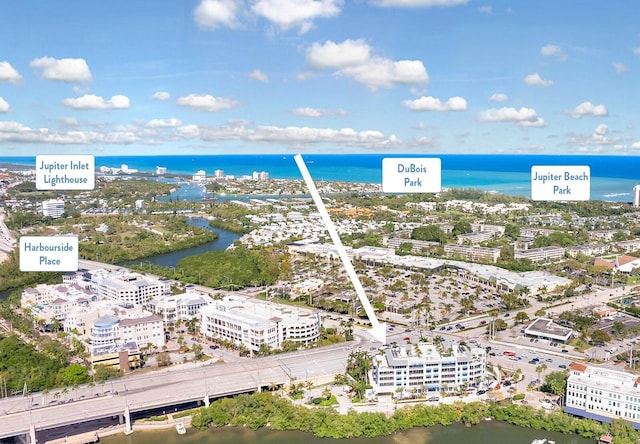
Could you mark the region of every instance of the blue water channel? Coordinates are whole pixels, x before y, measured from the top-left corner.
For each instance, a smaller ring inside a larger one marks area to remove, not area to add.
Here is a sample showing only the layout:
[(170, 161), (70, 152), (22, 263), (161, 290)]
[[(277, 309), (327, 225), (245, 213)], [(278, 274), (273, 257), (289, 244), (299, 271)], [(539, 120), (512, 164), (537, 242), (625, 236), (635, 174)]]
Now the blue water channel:
[(178, 262), (182, 259), (186, 257), (202, 254), (209, 251), (218, 251), (225, 250), (238, 239), (240, 235), (227, 231), (211, 227), (205, 217), (187, 217), (187, 222), (192, 225), (204, 228), (214, 232), (218, 234), (218, 238), (211, 242), (199, 246), (181, 250), (120, 264), (124, 266), (142, 263), (149, 263), (167, 267), (176, 267)]

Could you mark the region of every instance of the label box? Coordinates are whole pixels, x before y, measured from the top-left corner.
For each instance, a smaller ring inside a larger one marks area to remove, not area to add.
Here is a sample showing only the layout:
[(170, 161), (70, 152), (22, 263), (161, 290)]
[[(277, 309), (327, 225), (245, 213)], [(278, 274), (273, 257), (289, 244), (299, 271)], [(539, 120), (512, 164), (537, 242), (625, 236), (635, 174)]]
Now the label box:
[(531, 199), (537, 201), (585, 201), (590, 199), (590, 166), (544, 166), (539, 165), (531, 167)]
[(382, 191), (386, 193), (439, 193), (441, 190), (441, 158), (383, 158), (382, 163)]
[(95, 159), (93, 155), (38, 155), (36, 158), (36, 189), (41, 190), (92, 190), (95, 186)]
[(35, 271), (78, 271), (78, 236), (24, 236), (20, 238), (19, 260), (20, 264), (20, 270), (24, 272)]

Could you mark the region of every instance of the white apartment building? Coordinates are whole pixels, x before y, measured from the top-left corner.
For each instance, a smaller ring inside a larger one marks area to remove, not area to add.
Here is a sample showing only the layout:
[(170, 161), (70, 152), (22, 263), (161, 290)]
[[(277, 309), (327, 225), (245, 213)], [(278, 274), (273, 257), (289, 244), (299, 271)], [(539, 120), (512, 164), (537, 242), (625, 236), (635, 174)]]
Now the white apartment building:
[(565, 248), (552, 246), (547, 247), (537, 248), (523, 250), (518, 250), (514, 251), (514, 260), (523, 259), (527, 259), (533, 262), (543, 262), (555, 260), (564, 258), (565, 252)]
[(477, 244), (489, 241), (494, 239), (499, 236), (497, 236), (497, 232), (491, 231), (480, 231), (476, 232), (469, 233), (463, 234), (458, 234), (457, 239), (458, 244)]
[(180, 321), (186, 321), (199, 318), (201, 308), (212, 303), (212, 299), (208, 295), (198, 292), (191, 287), (188, 287), (186, 293), (175, 295), (162, 295), (154, 298), (144, 306), (151, 312), (161, 316), (166, 327), (173, 326)]
[(128, 318), (122, 319), (116, 315), (108, 314), (95, 320), (91, 328), (90, 340), (92, 348), (101, 348), (107, 346), (113, 346), (125, 343), (134, 342), (141, 346), (145, 346), (151, 344), (159, 348), (165, 346), (165, 338), (164, 329), (161, 316), (155, 315), (148, 315), (135, 318)]
[(640, 185), (637, 185), (633, 187), (633, 206), (636, 207), (640, 207)]
[(41, 284), (34, 287), (25, 289), (21, 295), (21, 306), (30, 309), (35, 318), (43, 320), (46, 324), (51, 323), (56, 319), (63, 323), (70, 313), (80, 307), (84, 307), (97, 300), (97, 295), (93, 292), (76, 284), (67, 285), (65, 284), (51, 285)]
[(448, 349), (441, 352), (434, 344), (419, 343), (414, 345), (403, 346), (386, 349), (384, 355), (378, 355), (373, 358), (373, 368), (371, 372), (371, 379), (374, 392), (378, 394), (397, 393), (399, 389), (404, 393), (448, 392), (471, 387), (476, 387), (485, 382), (486, 372), (486, 351), (482, 348), (471, 348), (455, 343)]
[(43, 216), (47, 217), (56, 218), (60, 218), (63, 214), (65, 210), (65, 201), (62, 199), (50, 199), (42, 202), (42, 212)]
[(199, 170), (192, 176), (192, 180), (195, 182), (202, 183), (206, 182), (206, 172), (203, 170)]
[(220, 300), (216, 300), (211, 304), (201, 308), (201, 318), (200, 325), (201, 333), (206, 337), (217, 340), (230, 340), (255, 352), (264, 344), (273, 349), (281, 349), (284, 341), (291, 341), (303, 344), (309, 344), (314, 342), (319, 338), (321, 321), (318, 313), (310, 310), (294, 307), (279, 305), (238, 296), (227, 296)]
[(458, 256), (466, 260), (473, 261), (489, 261), (495, 264), (498, 260), (501, 252), (499, 248), (495, 248), (474, 246), (451, 244), (447, 244), (444, 248), (445, 254), (450, 257), (454, 257)]
[(121, 320), (119, 325), (120, 333), (120, 342), (124, 343), (135, 342), (141, 347), (151, 344), (159, 348), (165, 346), (165, 336), (162, 316), (151, 314), (137, 318), (126, 318)]
[(640, 428), (640, 379), (637, 375), (601, 367), (593, 367), (578, 363), (571, 363), (567, 382), (565, 408), (565, 412), (578, 416), (588, 418), (607, 423), (611, 423), (613, 419), (621, 418), (631, 422), (635, 428)]
[(144, 276), (140, 274), (126, 270), (118, 270), (110, 272), (106, 270), (97, 270), (92, 272), (91, 281), (91, 288), (102, 298), (108, 298), (131, 303), (141, 305), (146, 303), (155, 297), (170, 293), (170, 285), (169, 281), (165, 279), (159, 280)]

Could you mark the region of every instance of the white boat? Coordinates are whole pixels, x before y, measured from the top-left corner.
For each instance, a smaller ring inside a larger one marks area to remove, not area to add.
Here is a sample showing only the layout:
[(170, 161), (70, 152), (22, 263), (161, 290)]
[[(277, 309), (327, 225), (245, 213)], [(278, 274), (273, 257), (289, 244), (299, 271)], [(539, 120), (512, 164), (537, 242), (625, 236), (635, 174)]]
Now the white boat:
[(175, 427), (178, 434), (182, 435), (186, 434), (186, 429), (183, 423), (181, 422), (177, 424), (176, 425)]

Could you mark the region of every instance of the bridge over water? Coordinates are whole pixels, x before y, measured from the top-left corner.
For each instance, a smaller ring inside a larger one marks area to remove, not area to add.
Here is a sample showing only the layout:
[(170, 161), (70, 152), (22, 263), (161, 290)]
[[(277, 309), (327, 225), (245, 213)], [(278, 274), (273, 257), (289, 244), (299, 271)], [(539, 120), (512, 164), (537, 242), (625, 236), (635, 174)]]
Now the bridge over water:
[(69, 390), (64, 399), (56, 400), (52, 394), (38, 394), (0, 399), (0, 439), (17, 437), (24, 442), (35, 443), (37, 431), (117, 417), (131, 431), (131, 418), (135, 413), (162, 409), (191, 403), (208, 406), (209, 400), (234, 394), (252, 392), (274, 385), (288, 384), (293, 379), (299, 381), (329, 378), (338, 373), (344, 373), (348, 349), (342, 345), (222, 364), (207, 364), (196, 366), (189, 364), (178, 364), (164, 370), (125, 377), (118, 380), (92, 386), (85, 386)]

